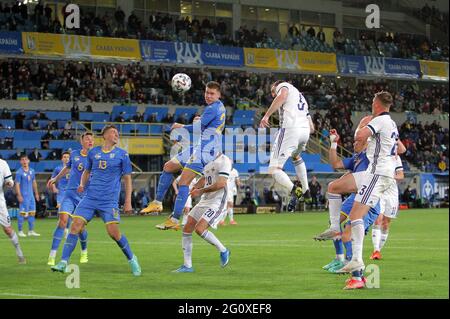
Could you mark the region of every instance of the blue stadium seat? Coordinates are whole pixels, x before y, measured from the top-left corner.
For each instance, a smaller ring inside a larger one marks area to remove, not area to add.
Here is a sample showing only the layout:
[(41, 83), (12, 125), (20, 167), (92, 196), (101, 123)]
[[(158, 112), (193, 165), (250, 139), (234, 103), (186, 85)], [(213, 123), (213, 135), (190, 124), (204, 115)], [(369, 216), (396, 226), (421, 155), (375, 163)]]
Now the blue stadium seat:
[(114, 121), (117, 116), (122, 112), (125, 112), (125, 119), (128, 119), (135, 115), (137, 111), (137, 106), (125, 105), (114, 105), (112, 111), (110, 120), (113, 121)]
[(150, 128), (150, 134), (155, 134), (159, 135), (163, 133), (163, 126), (161, 125), (151, 125)]
[(45, 135), (45, 131), (32, 131), (20, 130), (16, 130), (14, 133), (13, 138), (14, 136), (14, 141), (17, 140), (36, 140), (40, 141), (43, 135)]
[(0, 150), (0, 154), (4, 160), (7, 160), (16, 153), (16, 150)]
[(69, 149), (69, 148), (73, 150), (77, 149), (81, 149), (81, 146), (79, 142), (74, 140), (51, 140), (49, 143), (49, 148), (52, 149), (60, 149), (65, 150)]
[(144, 124), (138, 124), (136, 128), (137, 128), (138, 132), (141, 134), (148, 134), (149, 132), (149, 127), (151, 126)]
[(120, 124), (118, 128), (120, 133), (123, 134), (130, 134), (132, 130), (135, 130), (136, 125), (134, 124)]
[(308, 165), (308, 163), (306, 163), (306, 166), (308, 171), (311, 170), (314, 172), (334, 172), (333, 167), (332, 169), (331, 165), (323, 163), (313, 163)]
[(9, 128), (14, 129), (15, 127), (15, 120), (10, 120), (2, 119), (1, 118), (0, 123), (3, 126), (2, 130), (8, 128), (6, 127), (11, 127)]
[(156, 107), (150, 106), (146, 108), (144, 114), (144, 120), (147, 121), (149, 116), (154, 113), (156, 114), (156, 120), (159, 122), (161, 122), (163, 118), (164, 118), (167, 116), (168, 112), (168, 108), (166, 107)]
[(46, 113), (45, 113), (49, 120), (61, 120), (66, 121), (71, 120), (71, 112), (63, 111), (46, 111)]
[(92, 126), (92, 131), (95, 131), (100, 132), (103, 128), (105, 125), (101, 123), (93, 123)]
[(35, 163), (35, 168), (34, 168), (36, 172), (52, 172), (55, 168), (57, 166), (61, 163), (60, 162), (59, 160), (45, 160)]
[[(59, 120), (58, 119), (57, 124), (58, 129), (63, 129), (65, 125), (67, 122), (66, 120)], [(73, 128), (73, 125), (72, 126)]]
[(184, 115), (189, 123), (190, 123), (192, 117), (197, 113), (198, 109), (199, 108), (176, 108), (174, 115), (174, 120), (177, 121), (177, 120), (180, 116), (184, 114)]
[(314, 154), (306, 153), (302, 153), (301, 157), (305, 162), (306, 163), (321, 163), (321, 158), (320, 154)]
[(85, 121), (104, 122), (109, 121), (109, 119), (110, 115), (108, 113), (94, 112), (80, 112), (80, 115), (79, 120), (81, 121)]
[(4, 129), (0, 130), (0, 138), (4, 138), (8, 137), (9, 138), (13, 138), (14, 136), (14, 132), (16, 131), (12, 130), (7, 130)]
[(236, 125), (253, 125), (254, 121), (255, 111), (253, 110), (236, 110), (233, 115), (233, 124)]
[(14, 139), (13, 144), (13, 148), (16, 149), (21, 149), (38, 148), (38, 150), (41, 146), (41, 144), (40, 140), (28, 140)]
[(20, 162), (19, 160), (9, 160), (7, 161), (9, 166), (12, 171), (16, 171), (17, 170), (21, 167)]

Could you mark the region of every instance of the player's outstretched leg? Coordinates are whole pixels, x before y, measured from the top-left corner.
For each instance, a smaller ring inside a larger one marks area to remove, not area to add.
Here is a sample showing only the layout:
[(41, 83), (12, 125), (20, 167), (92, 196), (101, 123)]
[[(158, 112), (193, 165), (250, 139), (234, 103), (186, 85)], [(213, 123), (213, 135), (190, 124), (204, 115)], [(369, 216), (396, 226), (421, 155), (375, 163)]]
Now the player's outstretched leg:
[(196, 233), (207, 242), (216, 247), (220, 254), (220, 261), (221, 267), (224, 267), (228, 265), (230, 256), (230, 250), (227, 249), (219, 240), (213, 233), (208, 230), (209, 225), (207, 221), (202, 218), (197, 225), (195, 229)]
[(48, 259), (48, 265), (53, 266), (55, 265), (56, 254), (60, 244), (64, 236), (65, 231), (68, 219), (69, 219), (69, 215), (64, 213), (59, 213), (59, 218), (58, 223), (55, 230), (53, 234), (53, 238), (51, 248)]
[(68, 236), (64, 245), (61, 260), (59, 263), (51, 267), (51, 270), (55, 272), (65, 272), (67, 267), (68, 262), (76, 246), (78, 241), (79, 235), (85, 224), (84, 220), (75, 217), (72, 223), (70, 232)]
[(124, 254), (127, 259), (130, 266), (132, 272), (134, 276), (140, 276), (142, 272), (136, 255), (134, 255), (131, 249), (128, 241), (125, 235), (121, 234), (120, 232), (118, 223), (111, 223), (106, 225), (107, 231), (109, 235), (118, 245)]
[(5, 233), (10, 239), (12, 244), (15, 248), (16, 254), (17, 255), (19, 264), (26, 264), (26, 260), (21, 249), (19, 242), (18, 236), (11, 226), (7, 226), (9, 227), (3, 227), (3, 229)]
[(158, 213), (162, 212), (163, 208), (162, 203), (166, 194), (168, 190), (172, 184), (174, 177), (174, 173), (178, 172), (182, 167), (178, 161), (173, 159), (165, 163), (165, 164), (161, 175), (158, 182), (156, 197), (152, 202), (150, 202), (148, 206), (140, 211), (141, 214), (150, 213)]
[(156, 225), (156, 228), (162, 230), (168, 230), (170, 229), (175, 230), (179, 230), (180, 228), (179, 224), (179, 220), (182, 215), (185, 205), (189, 196), (189, 186), (193, 179), (196, 177), (197, 173), (191, 170), (184, 169), (181, 175), (178, 188), (178, 193), (175, 202), (173, 213), (163, 224)]
[(311, 201), (311, 197), (309, 188), (306, 165), (300, 155), (293, 159), (293, 162), (296, 174), (298, 179), (301, 183), (302, 190), (303, 192), (302, 196), (305, 200), (307, 202)]

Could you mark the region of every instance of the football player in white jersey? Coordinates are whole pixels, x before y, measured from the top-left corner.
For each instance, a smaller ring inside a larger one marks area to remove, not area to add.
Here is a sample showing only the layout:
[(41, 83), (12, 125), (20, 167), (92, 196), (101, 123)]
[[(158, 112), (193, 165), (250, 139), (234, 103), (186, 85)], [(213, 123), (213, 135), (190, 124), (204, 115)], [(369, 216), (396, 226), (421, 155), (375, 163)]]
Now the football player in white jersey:
[(239, 172), (234, 168), (233, 168), (228, 179), (227, 186), (228, 197), (227, 200), (227, 206), (226, 211), (222, 214), (221, 219), (219, 223), (219, 225), (225, 225), (225, 220), (227, 216), (229, 217), (230, 225), (237, 225), (237, 223), (234, 219), (234, 210), (233, 210), (235, 198), (237, 195), (237, 188), (241, 185), (239, 177)]
[(183, 229), (182, 245), (184, 257), (184, 261), (183, 265), (173, 272), (193, 272), (192, 261), (192, 233), (195, 231), (203, 239), (217, 248), (220, 253), (220, 263), (223, 268), (229, 263), (230, 252), (208, 228), (213, 227), (219, 222), (220, 216), (227, 202), (227, 181), (231, 171), (232, 163), (230, 159), (223, 154), (218, 154), (220, 155), (210, 162), (204, 167), (203, 174), (199, 181), (194, 187), (190, 194), (193, 197), (201, 196), (199, 203), (190, 211), (187, 222)]
[(10, 239), (12, 243), (15, 248), (17, 257), (20, 264), (25, 264), (26, 261), (20, 246), (18, 237), (15, 231), (11, 226), (11, 220), (9, 215), (3, 190), (3, 185), (11, 189), (14, 185), (14, 181), (9, 167), (6, 161), (0, 159), (0, 223), (5, 233)]
[[(358, 130), (355, 136), (355, 145), (364, 145), (368, 142), (366, 154), (370, 163), (356, 195), (354, 204), (350, 213), (350, 217), (352, 230), (352, 236), (353, 256), (351, 261), (345, 266), (336, 272), (341, 273), (345, 273), (364, 270), (365, 266), (362, 257), (364, 233), (364, 229), (363, 218), (367, 213), (370, 208), (376, 206), (381, 197), (392, 197), (397, 190), (397, 185), (394, 178), (395, 174), (395, 162), (392, 157), (397, 156), (398, 139), (399, 135), (396, 123), (390, 117), (389, 111), (393, 101), (392, 95), (389, 92), (383, 91), (375, 94), (372, 105), (372, 114), (374, 117), (366, 126)], [(387, 203), (385, 210), (392, 211), (391, 203)], [(347, 285), (345, 289), (354, 289)]]
[[(291, 200), (288, 206), (289, 211), (295, 210), (297, 199), (303, 197), (308, 200), (310, 197), (306, 166), (300, 154), (304, 149), (309, 139), (310, 134), (315, 129), (308, 110), (308, 104), (304, 96), (294, 86), (287, 82), (281, 81), (276, 81), (271, 88), (271, 93), (274, 98), (273, 102), (260, 122), (260, 127), (265, 128), (270, 127), (269, 118), (278, 109), (280, 128), (271, 151), (269, 167), (269, 172), (277, 182), (291, 192)], [(301, 183), (302, 187), (296, 187), (287, 174), (283, 171), (283, 167), (289, 157), (292, 157), (297, 177)]]
[[(192, 198), (193, 197), (189, 196), (186, 202), (183, 212), (183, 216), (181, 224), (183, 226), (185, 225), (187, 221), (187, 217), (192, 207)], [(174, 181), (172, 184), (172, 186), (174, 190), (176, 195), (178, 194), (178, 182), (180, 181), (181, 175), (179, 175)], [(194, 185), (198, 182), (198, 178), (194, 178), (194, 179), (189, 186), (189, 191), (191, 191), (192, 190)]]
[[(397, 192), (392, 195), (392, 197), (383, 197), (380, 201), (381, 213), (375, 222), (372, 231), (372, 241), (374, 248), (374, 250), (370, 258), (370, 259), (374, 260), (378, 260), (382, 258), (381, 254), (381, 250), (386, 243), (388, 237), (391, 220), (397, 217), (399, 203), (398, 190), (397, 186)], [(403, 165), (399, 154), (395, 159), (396, 164), (395, 171), (395, 177), (396, 182), (400, 180), (404, 179)], [(391, 207), (391, 209), (387, 211), (386, 207)]]

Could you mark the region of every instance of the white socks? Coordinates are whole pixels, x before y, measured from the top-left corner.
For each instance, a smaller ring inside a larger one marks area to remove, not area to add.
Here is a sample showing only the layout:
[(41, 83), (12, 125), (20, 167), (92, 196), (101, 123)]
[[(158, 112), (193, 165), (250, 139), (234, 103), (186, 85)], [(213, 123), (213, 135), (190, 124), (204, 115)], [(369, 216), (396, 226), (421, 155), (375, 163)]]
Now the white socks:
[(182, 238), (182, 246), (184, 257), (184, 266), (191, 268), (192, 266), (192, 249), (193, 245), (192, 238), (192, 233), (188, 234), (189, 233), (183, 233)]
[(12, 237), (11, 235), (10, 239), (12, 243), (15, 248), (16, 252), (16, 255), (19, 257), (23, 257), (23, 253), (20, 246), (17, 234), (15, 233), (17, 232), (13, 232)]
[(188, 214), (183, 214), (182, 222), (182, 226), (184, 226), (187, 222)]
[(374, 225), (372, 229), (372, 241), (374, 249), (374, 251), (380, 251), (380, 250), (381, 230), (379, 225)]
[(379, 248), (380, 252), (381, 250), (384, 246), (387, 240), (389, 232), (389, 230), (382, 230), (381, 232)]
[(294, 161), (293, 162), (294, 166), (297, 177), (301, 183), (303, 193), (307, 191), (309, 188), (308, 180), (307, 175), (307, 171), (306, 166), (302, 158), (298, 159), (300, 160)]
[(337, 232), (340, 232), (340, 214), (342, 203), (342, 198), (340, 194), (335, 194), (331, 193), (327, 193), (329, 204), (330, 226), (331, 229)]
[(205, 230), (201, 235), (202, 238), (209, 243), (213, 245), (221, 252), (225, 252), (226, 250), (225, 246), (221, 243), (213, 233), (208, 231), (209, 230)]
[(228, 211), (229, 220), (232, 221), (234, 220), (234, 210), (233, 208), (229, 208)]
[(352, 260), (361, 262), (363, 261), (362, 256), (363, 249), (364, 231), (364, 224), (363, 219), (357, 219), (352, 221), (351, 222), (351, 226), (352, 236), (351, 234), (352, 241), (353, 255)]
[(274, 173), (272, 174), (276, 182), (283, 186), (284, 187), (290, 192), (292, 191), (294, 184), (286, 173), (280, 169), (276, 169)]

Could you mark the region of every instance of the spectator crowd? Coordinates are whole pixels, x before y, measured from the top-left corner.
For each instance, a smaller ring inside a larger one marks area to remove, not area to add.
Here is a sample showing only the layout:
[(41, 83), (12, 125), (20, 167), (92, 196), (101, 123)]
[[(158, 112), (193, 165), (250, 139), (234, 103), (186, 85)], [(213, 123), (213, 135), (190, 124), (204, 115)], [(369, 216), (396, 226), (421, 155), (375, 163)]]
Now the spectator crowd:
[[(32, 7), (26, 4), (19, 5), (19, 0), (11, 3), (0, 3), (0, 30), (17, 31), (29, 31), (55, 33), (75, 33), (79, 35), (142, 39), (161, 41), (181, 41), (197, 43), (205, 43), (229, 46), (273, 48), (325, 52), (336, 52), (341, 54), (381, 56), (400, 58), (427, 59), (449, 61), (449, 44), (436, 41), (431, 41), (424, 36), (405, 34), (389, 34), (380, 35), (374, 32), (360, 30), (357, 36), (346, 35), (337, 29), (333, 33), (332, 45), (327, 44), (326, 37), (321, 26), (317, 31), (311, 26), (301, 25), (300, 29), (294, 24), (290, 24), (286, 36), (282, 39), (276, 31), (264, 28), (258, 31), (255, 27), (249, 28), (245, 25), (234, 31), (234, 39), (225, 21), (219, 17), (216, 23), (205, 17), (201, 21), (195, 17), (191, 20), (189, 16), (185, 17), (158, 12), (151, 12), (148, 17), (148, 21), (142, 21), (133, 10), (128, 17), (119, 5), (113, 14), (107, 12), (97, 15), (91, 11), (84, 12), (81, 7), (80, 28), (75, 30), (66, 29), (64, 25), (66, 19), (59, 20), (56, 13), (47, 3), (44, 7), (41, 0)], [(444, 33), (448, 33), (448, 16), (433, 7), (426, 6), (416, 14), (419, 18), (440, 28)], [(65, 6), (61, 9), (63, 18), (67, 16)]]

